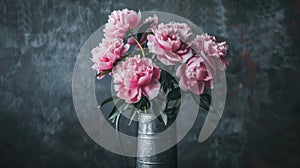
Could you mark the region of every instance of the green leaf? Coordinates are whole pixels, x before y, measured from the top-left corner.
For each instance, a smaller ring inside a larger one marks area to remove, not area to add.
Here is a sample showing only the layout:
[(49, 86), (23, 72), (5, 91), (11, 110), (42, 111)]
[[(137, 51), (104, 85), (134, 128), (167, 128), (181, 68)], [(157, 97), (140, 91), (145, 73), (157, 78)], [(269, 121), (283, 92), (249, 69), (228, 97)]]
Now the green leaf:
[(113, 71), (111, 70), (113, 69), (108, 69), (110, 70), (104, 70), (96, 75), (96, 77), (102, 76), (107, 74)]
[(125, 103), (125, 101), (121, 99), (121, 101), (120, 99), (117, 103), (113, 108), (109, 116), (109, 120), (110, 120), (114, 119), (117, 115), (121, 113), (118, 109), (121, 105)]
[(167, 93), (168, 89), (172, 90), (176, 88), (175, 87), (179, 84), (178, 83), (176, 80), (171, 74), (164, 70), (161, 70), (161, 76), (159, 80), (161, 84), (161, 86), (164, 92)]
[(167, 108), (167, 109), (163, 111), (166, 113), (171, 113), (175, 112), (178, 108), (176, 107), (170, 107), (172, 108)]
[(141, 33), (137, 33), (137, 39), (140, 43), (141, 41), (142, 36), (143, 38), (144, 32), (139, 32)]
[(211, 96), (209, 94), (205, 93), (200, 95), (194, 95), (196, 94), (192, 95), (192, 96), (195, 102), (200, 105), (200, 108), (201, 106), (204, 110), (209, 111), (210, 106), (211, 102)]
[(143, 96), (139, 102), (133, 104), (135, 108), (136, 107), (138, 109), (143, 111), (149, 109), (151, 105), (150, 101), (149, 100), (146, 96)]
[(210, 105), (211, 101), (211, 96), (209, 94), (205, 93), (204, 93), (200, 95), (200, 100), (201, 100), (209, 105)]
[(166, 113), (161, 113), (161, 115), (160, 115), (165, 125), (167, 125), (168, 118)]
[(114, 118), (110, 121), (113, 123), (115, 123), (116, 118)]
[(168, 89), (167, 86), (164, 85), (163, 88), (164, 93), (167, 93)]
[(129, 126), (130, 126), (137, 112), (136, 110), (132, 109), (130, 121), (128, 125)]
[[(153, 103), (154, 103), (153, 106), (154, 109), (153, 110), (154, 114), (156, 115), (158, 120), (166, 125), (167, 123), (167, 114), (163, 112), (165, 111), (160, 108), (161, 103), (157, 102), (155, 104), (155, 100)], [(167, 107), (167, 104), (166, 105)]]
[(153, 23), (153, 22), (154, 21), (143, 24), (138, 30), (137, 35), (137, 39), (140, 43), (141, 39), (146, 32), (147, 34), (147, 31)]
[(153, 23), (153, 21), (149, 22), (148, 22), (144, 24), (138, 29), (138, 33), (142, 33), (147, 32), (147, 31)]
[(119, 121), (120, 117), (120, 113), (116, 116), (115, 123), (115, 128), (117, 133), (119, 129), (119, 123), (120, 119)]
[(114, 119), (120, 112), (119, 111), (117, 107), (115, 106), (114, 106), (108, 118), (110, 120)]
[(112, 96), (108, 98), (101, 103), (98, 107), (99, 108), (100, 108), (112, 101), (117, 98), (116, 96)]
[(164, 71), (165, 76), (166, 80), (167, 81), (172, 82), (176, 82), (177, 83), (176, 79), (168, 72), (166, 71)]
[(209, 110), (211, 102), (211, 96), (209, 94), (205, 93), (203, 94), (201, 94), (200, 97), (200, 106), (206, 110), (206, 111), (210, 111)]
[(163, 119), (161, 115), (162, 112), (160, 111), (153, 111), (156, 116), (159, 116), (157, 118), (160, 122), (164, 123)]
[(117, 60), (114, 64), (114, 66), (120, 61), (121, 61), (127, 58), (128, 57), (132, 57), (136, 55), (135, 53), (129, 52), (121, 56), (121, 58)]
[(161, 86), (160, 90), (161, 88), (165, 94), (167, 93), (167, 89), (168, 89), (165, 83), (166, 82), (161, 82), (160, 80)]
[(167, 100), (176, 100), (181, 98), (181, 95), (180, 88), (178, 87), (170, 91), (167, 95)]

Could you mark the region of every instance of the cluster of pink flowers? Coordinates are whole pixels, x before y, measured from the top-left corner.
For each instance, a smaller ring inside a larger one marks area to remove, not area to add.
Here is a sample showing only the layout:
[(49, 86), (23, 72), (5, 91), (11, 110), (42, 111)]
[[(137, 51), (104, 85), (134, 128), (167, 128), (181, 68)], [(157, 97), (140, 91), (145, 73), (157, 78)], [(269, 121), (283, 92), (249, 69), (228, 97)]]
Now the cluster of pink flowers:
[[(139, 101), (143, 95), (151, 99), (157, 96), (160, 88), (160, 84), (158, 81), (160, 77), (160, 69), (148, 58), (142, 58), (138, 55), (131, 58), (128, 58), (124, 61), (120, 61), (122, 56), (127, 53), (131, 45), (136, 45), (132, 43), (133, 39), (129, 39), (127, 44), (124, 43), (127, 32), (144, 24), (152, 22), (149, 28), (155, 27), (158, 23), (158, 19), (156, 16), (147, 18), (141, 23), (141, 13), (126, 9), (114, 11), (111, 13), (103, 31), (105, 37), (100, 44), (91, 51), (92, 55), (91, 61), (94, 63), (92, 68), (97, 71), (99, 80), (108, 73), (101, 73), (104, 71), (111, 71), (110, 75), (114, 78), (115, 88), (118, 97), (125, 100), (128, 103), (135, 103)], [(116, 64), (119, 59), (120, 63)]]
[(122, 10), (113, 11), (109, 17), (108, 21), (105, 25), (104, 31), (104, 38), (100, 44), (91, 51), (92, 55), (91, 61), (95, 64), (91, 67), (94, 69), (100, 74), (97, 78), (101, 79), (105, 74), (101, 74), (104, 70), (111, 70), (118, 59), (119, 60), (123, 54), (127, 52), (130, 46), (129, 44), (124, 44), (124, 39), (128, 30), (135, 28), (139, 26), (141, 21), (141, 13), (139, 12), (137, 13), (132, 10), (124, 9)]
[[(186, 90), (190, 90), (194, 93), (199, 95), (203, 93), (205, 88), (213, 88), (213, 81), (212, 83), (214, 73), (210, 72), (206, 66), (212, 66), (209, 68), (214, 69), (218, 68), (218, 70), (224, 71), (228, 64), (224, 58), (226, 54), (228, 49), (228, 45), (224, 42), (218, 43), (214, 36), (209, 36), (208, 34), (198, 35), (192, 40), (193, 35), (191, 30), (186, 23), (181, 23), (171, 22), (167, 24), (159, 24), (157, 28), (153, 30), (154, 35), (147, 35), (148, 42), (147, 44), (150, 52), (157, 54), (157, 59), (166, 65), (173, 65), (177, 62), (182, 63), (178, 68), (176, 73), (178, 78), (180, 78), (179, 85), (181, 89)], [(218, 66), (217, 61), (221, 58), (222, 66)], [(196, 54), (191, 51), (194, 50)]]
[[(194, 93), (199, 95), (203, 93), (205, 88), (213, 88), (213, 76), (217, 74), (218, 70), (224, 71), (228, 64), (224, 58), (226, 54), (228, 49), (228, 45), (224, 42), (218, 43), (214, 36), (210, 36), (206, 34), (201, 35), (197, 35), (195, 39), (192, 42), (192, 47), (196, 54), (192, 57), (185, 63), (179, 66), (177, 70), (177, 76), (180, 78), (179, 85), (183, 90), (190, 90)], [(221, 60), (222, 65), (220, 67), (217, 60)], [(209, 71), (207, 66), (210, 66), (210, 69), (215, 71)]]
[[(171, 65), (180, 64), (176, 74), (179, 79), (179, 87), (184, 90), (189, 90), (198, 95), (203, 93), (205, 88), (213, 88), (213, 79), (214, 73), (210, 72), (210, 69), (216, 69), (224, 71), (228, 63), (224, 59), (228, 49), (228, 45), (224, 42), (218, 43), (214, 36), (210, 36), (206, 34), (194, 36), (190, 27), (184, 23), (171, 22), (166, 24), (162, 23), (158, 24), (158, 20), (157, 16), (150, 17), (142, 21), (141, 18), (141, 13), (126, 9), (113, 11), (107, 22), (103, 31), (105, 37), (100, 44), (91, 51), (92, 55), (92, 60), (94, 64), (92, 68), (96, 70), (99, 74), (99, 78), (108, 73), (100, 74), (104, 71), (109, 71), (113, 78), (118, 97), (125, 100), (128, 103), (137, 103), (143, 95), (153, 100), (158, 94), (160, 89), (159, 77), (160, 79), (160, 70), (150, 58), (141, 58), (140, 54), (122, 60), (122, 58), (129, 50), (130, 46), (137, 48), (146, 43), (150, 52), (155, 54), (157, 59), (162, 63), (166, 65)], [(136, 37), (126, 37), (129, 31), (139, 27), (148, 23), (151, 23), (145, 33), (141, 37), (138, 43)], [(221, 60), (222, 66), (215, 67), (218, 60)], [(207, 66), (211, 66), (209, 69)]]

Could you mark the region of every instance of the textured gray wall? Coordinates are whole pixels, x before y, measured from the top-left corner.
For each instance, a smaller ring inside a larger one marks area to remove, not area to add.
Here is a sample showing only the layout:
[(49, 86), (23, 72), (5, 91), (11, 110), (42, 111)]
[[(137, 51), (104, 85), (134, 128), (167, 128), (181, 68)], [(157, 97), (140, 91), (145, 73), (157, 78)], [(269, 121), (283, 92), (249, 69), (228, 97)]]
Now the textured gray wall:
[[(256, 167), (300, 167), (299, 112), (300, 108), (299, 49), (300, 2), (296, 0), (280, 1), (266, 0), (262, 1), (256, 0), (168, 0), (128, 1), (116, 0), (112, 1), (104, 0), (67, 0), (63, 1), (55, 0), (0, 0), (0, 68), (1, 72), (0, 83), (0, 167), (6, 168), (11, 167), (57, 167), (101, 167), (105, 168), (116, 167), (125, 167), (122, 157), (114, 154), (101, 148), (91, 140), (83, 130), (77, 119), (73, 106), (71, 91), (71, 79), (75, 60), (80, 48), (92, 32), (104, 24), (111, 10), (126, 8), (143, 11), (152, 10), (170, 12), (187, 18), (208, 32), (227, 40), (230, 45), (229, 59), (231, 64), (227, 72), (228, 90), (227, 102), (223, 117), (215, 133), (206, 142), (199, 144), (196, 140), (206, 114), (201, 112), (194, 127), (178, 146), (178, 161), (179, 167), (239, 168)], [(131, 167), (134, 158), (127, 158)], [(103, 83), (109, 84), (108, 78)]]

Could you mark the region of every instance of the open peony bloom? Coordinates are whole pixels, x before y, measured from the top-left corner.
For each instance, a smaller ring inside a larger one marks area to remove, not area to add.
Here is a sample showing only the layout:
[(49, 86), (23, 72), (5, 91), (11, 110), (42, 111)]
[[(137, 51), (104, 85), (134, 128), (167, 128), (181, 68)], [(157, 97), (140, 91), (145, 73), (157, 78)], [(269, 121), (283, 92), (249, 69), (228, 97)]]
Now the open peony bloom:
[(182, 90), (187, 91), (185, 90), (190, 90), (194, 93), (198, 95), (203, 93), (205, 88), (212, 88), (212, 77), (208, 70), (207, 69), (204, 63), (204, 60), (198, 55), (193, 56), (188, 62), (180, 65), (177, 70), (176, 75), (180, 78), (179, 85)]
[(202, 34), (204, 35), (197, 35), (193, 42), (192, 46), (196, 53), (201, 55), (201, 56), (206, 58), (210, 60), (209, 62), (215, 64), (211, 66), (214, 67), (218, 67), (216, 61), (214, 60), (219, 59), (221, 59), (222, 66), (219, 66), (220, 71), (221, 70), (225, 70), (228, 64), (225, 59), (224, 57), (226, 56), (228, 48), (228, 46), (225, 42), (217, 43), (215, 37), (213, 36), (211, 36), (207, 34)]
[(158, 25), (158, 28), (154, 29), (153, 30), (153, 35), (151, 34), (147, 36), (148, 42), (147, 44), (150, 52), (157, 54), (157, 57), (163, 64), (168, 65), (174, 65), (176, 61), (177, 62), (183, 63), (187, 61), (192, 55), (192, 51), (188, 43), (189, 43), (190, 39), (192, 35), (191, 29), (189, 28), (187, 24), (183, 23), (171, 22), (167, 24), (162, 23)]
[[(103, 39), (101, 43), (91, 51), (92, 55), (92, 57), (91, 59), (94, 64), (93, 64), (92, 68), (96, 70), (99, 73), (103, 71), (103, 70), (107, 70), (112, 69), (113, 66), (117, 59), (119, 59), (122, 55), (123, 54), (127, 52), (130, 46), (127, 43), (125, 46), (122, 39)], [(99, 76), (99, 78), (102, 78), (104, 76)]]
[(105, 25), (104, 32), (105, 34), (103, 35), (107, 38), (125, 38), (126, 34), (126, 32), (130, 29), (132, 29), (138, 27), (140, 23), (141, 19), (141, 14), (140, 12), (136, 13), (135, 11), (126, 9), (122, 9), (124, 10), (119, 10), (113, 11), (109, 17), (108, 21)]
[(149, 98), (150, 100), (157, 96), (159, 92), (160, 86), (159, 80), (160, 76), (160, 70), (153, 62), (150, 58), (142, 58), (138, 55), (134, 56), (135, 57), (126, 58), (126, 60), (119, 63), (114, 67), (112, 71), (112, 75), (114, 79), (115, 87), (114, 85), (118, 97), (125, 100), (128, 103), (135, 103), (139, 101), (143, 95)]

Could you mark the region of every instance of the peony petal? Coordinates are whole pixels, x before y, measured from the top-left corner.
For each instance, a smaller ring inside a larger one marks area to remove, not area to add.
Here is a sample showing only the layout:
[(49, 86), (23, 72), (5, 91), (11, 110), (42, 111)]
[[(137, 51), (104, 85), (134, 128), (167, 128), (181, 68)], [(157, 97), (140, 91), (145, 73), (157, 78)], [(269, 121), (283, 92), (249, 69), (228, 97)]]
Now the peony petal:
[(152, 74), (149, 74), (147, 71), (145, 75), (140, 77), (138, 81), (138, 84), (141, 86), (146, 85), (150, 83), (152, 79)]
[(152, 42), (156, 41), (155, 36), (153, 34), (149, 34), (147, 37), (147, 40), (151, 42)]
[(182, 78), (185, 74), (186, 64), (182, 64), (177, 68), (176, 75), (177, 77)]
[(121, 98), (119, 99), (124, 99), (124, 100), (128, 99), (128, 92), (124, 87), (120, 86), (118, 89), (117, 97)]
[(134, 78), (130, 80), (128, 88), (129, 87), (130, 89), (134, 89), (139, 87), (138, 80)]
[[(152, 37), (150, 37), (154, 35), (149, 35), (147, 37), (148, 41), (147, 45), (149, 50), (149, 52), (162, 55), (165, 54), (165, 50), (162, 49), (157, 43), (155, 39), (152, 39)], [(153, 40), (155, 41), (152, 41)]]
[(127, 40), (127, 43), (130, 45), (136, 45), (136, 42), (133, 37), (129, 37)]
[(119, 91), (120, 85), (119, 84), (115, 84), (114, 87), (115, 91)]
[(187, 54), (181, 55), (182, 61), (181, 63), (185, 63), (187, 60), (193, 56), (192, 50), (190, 49), (189, 48), (189, 52), (185, 53)]
[[(126, 23), (128, 23), (130, 25), (135, 26), (137, 21), (138, 21), (138, 18), (136, 14), (134, 13), (132, 13), (128, 15), (125, 19)], [(132, 26), (131, 28), (133, 28)]]
[(138, 89), (137, 89), (135, 93), (136, 93), (134, 97), (131, 98), (126, 100), (127, 103), (138, 103), (136, 102), (140, 101), (142, 94), (142, 92), (140, 88)]
[(143, 94), (149, 98), (150, 100), (154, 98), (158, 95), (160, 88), (160, 83), (156, 80), (152, 80), (150, 84), (143, 87), (142, 88)]
[(153, 70), (152, 78), (155, 80), (159, 80), (160, 78), (161, 72), (159, 68), (158, 67), (154, 67)]
[(199, 95), (203, 93), (205, 86), (205, 85), (203, 81), (200, 81), (196, 82), (198, 81), (193, 81), (193, 82), (190, 86), (191, 91), (196, 94)]
[(188, 79), (184, 78), (180, 78), (179, 85), (180, 88), (185, 91), (188, 90), (188, 86), (186, 84), (186, 80)]
[(172, 51), (172, 45), (167, 42), (162, 40), (156, 36), (156, 39), (161, 48), (165, 49), (166, 50)]
[(173, 62), (182, 62), (182, 60), (181, 56), (178, 55), (172, 52), (168, 51), (167, 50), (165, 55), (166, 59), (167, 59)]
[(101, 53), (101, 49), (98, 47), (96, 47), (92, 49), (91, 52), (92, 55), (96, 55)]
[(112, 68), (113, 66), (114, 65), (110, 62), (100, 62), (99, 65), (100, 68), (99, 69), (103, 70), (107, 70)]
[(127, 52), (129, 50), (130, 46), (129, 44), (125, 44), (123, 48), (122, 53), (123, 54)]
[(129, 88), (127, 92), (128, 96), (127, 98), (129, 99), (132, 99), (136, 97), (138, 93), (139, 89), (140, 88), (131, 88), (130, 90)]
[(165, 55), (157, 55), (157, 59), (161, 62), (166, 65), (175, 65), (175, 62), (171, 61), (167, 59), (166, 59)]

